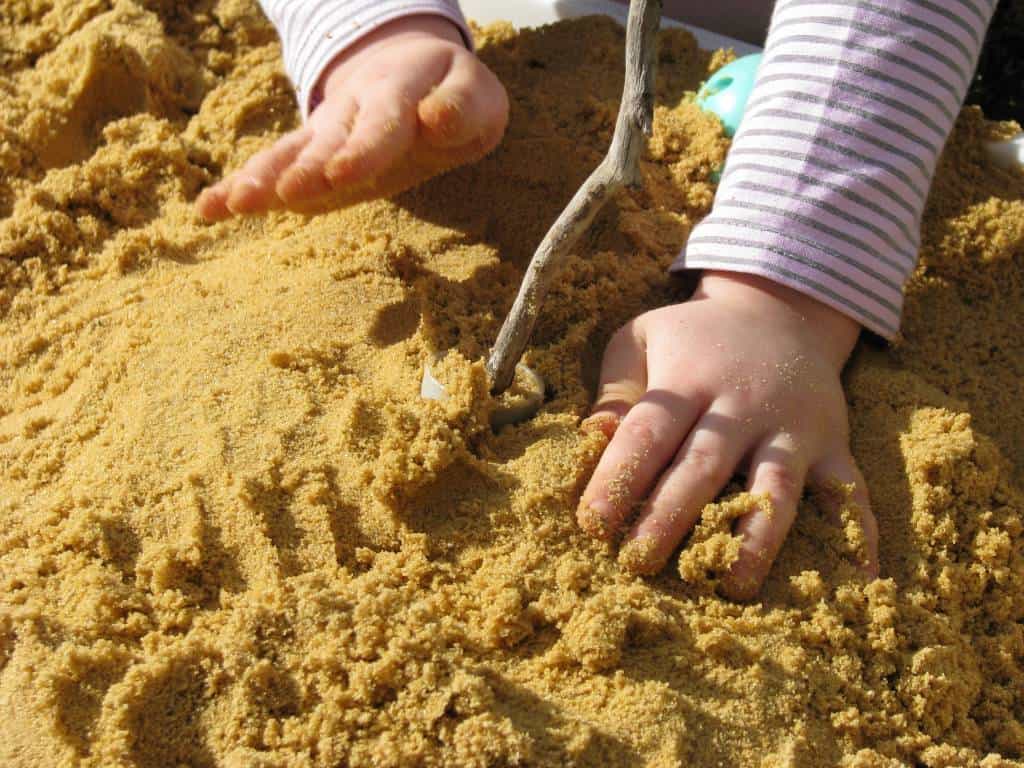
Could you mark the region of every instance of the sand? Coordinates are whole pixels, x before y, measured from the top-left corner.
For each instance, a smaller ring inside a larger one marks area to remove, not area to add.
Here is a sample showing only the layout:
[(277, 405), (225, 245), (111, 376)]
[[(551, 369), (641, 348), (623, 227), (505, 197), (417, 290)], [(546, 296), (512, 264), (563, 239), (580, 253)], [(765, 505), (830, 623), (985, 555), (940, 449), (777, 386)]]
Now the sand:
[[(297, 122), (275, 35), (252, 2), (8, 1), (0, 4), (0, 666), (0, 766), (790, 766), (1005, 766), (1024, 759), (1024, 206), (1024, 176), (987, 165), (981, 139), (1009, 131), (968, 108), (958, 122), (927, 210), (922, 264), (909, 286), (904, 339), (892, 346), (865, 337), (846, 372), (855, 453), (868, 479), (881, 530), (882, 579), (868, 583), (847, 557), (858, 548), (856, 525), (833, 525), (810, 497), (759, 602), (739, 606), (715, 595), (716, 576), (736, 551), (729, 524), (752, 500), (732, 491), (706, 515), (680, 559), (649, 580), (626, 576), (611, 550), (579, 532), (572, 512), (605, 438), (581, 431), (605, 340), (634, 314), (687, 294), (666, 268), (715, 192), (709, 178), (728, 146), (712, 120), (692, 106), (692, 91), (728, 55), (704, 53), (681, 31), (663, 36), (655, 134), (643, 166), (646, 188), (623, 193), (601, 216), (552, 293), (527, 358), (549, 383), (550, 397), (535, 420), (492, 433), (482, 364), (535, 242), (607, 146), (621, 85), (621, 31), (609, 20), (578, 21), (519, 35), (500, 25), (480, 32), (481, 54), (509, 87), (513, 111), (508, 136), (496, 153), (395, 198), (308, 219), (288, 213), (205, 226), (190, 207), (198, 191)], [(422, 362), (444, 349), (448, 402), (424, 402), (417, 396)]]

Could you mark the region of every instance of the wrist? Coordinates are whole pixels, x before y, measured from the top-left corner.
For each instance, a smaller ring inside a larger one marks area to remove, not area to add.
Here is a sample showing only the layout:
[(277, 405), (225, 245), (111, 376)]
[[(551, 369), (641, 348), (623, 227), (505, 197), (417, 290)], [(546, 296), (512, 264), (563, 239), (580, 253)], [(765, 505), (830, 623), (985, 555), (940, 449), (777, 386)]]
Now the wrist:
[(461, 30), (457, 24), (443, 16), (432, 14), (420, 14), (394, 19), (376, 28), (339, 53), (324, 70), (313, 92), (315, 102), (320, 101), (324, 95), (339, 87), (353, 70), (372, 52), (377, 52), (383, 47), (419, 39), (430, 39), (448, 42), (463, 48), (466, 44)]
[(768, 278), (752, 274), (712, 270), (702, 272), (694, 297), (713, 298), (736, 302), (738, 307), (745, 307), (756, 313), (774, 312), (786, 317), (804, 330), (815, 336), (820, 343), (823, 352), (831, 358), (838, 369), (844, 365), (857, 341), (861, 327), (855, 319), (805, 293)]

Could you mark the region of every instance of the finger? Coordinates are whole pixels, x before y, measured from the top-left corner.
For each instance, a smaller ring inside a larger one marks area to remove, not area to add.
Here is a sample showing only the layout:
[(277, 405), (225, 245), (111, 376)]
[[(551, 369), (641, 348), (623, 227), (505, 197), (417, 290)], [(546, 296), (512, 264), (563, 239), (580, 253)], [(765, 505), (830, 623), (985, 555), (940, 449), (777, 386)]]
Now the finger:
[(307, 128), (302, 128), (286, 135), (269, 148), (254, 155), (246, 162), (244, 166), (232, 175), (225, 203), (228, 209), (234, 214), (247, 214), (265, 211), (280, 205), (280, 201), (275, 192), (275, 182), (311, 138), (311, 131)]
[(332, 186), (354, 185), (372, 180), (390, 168), (400, 157), (408, 152), (415, 138), (416, 124), (415, 99), (399, 86), (392, 85), (368, 96), (360, 102), (348, 140), (327, 162), (325, 168), (326, 178)]
[(634, 574), (653, 574), (662, 569), (687, 533), (692, 529), (706, 504), (713, 501), (733, 475), (750, 447), (751, 439), (748, 429), (738, 420), (710, 410), (698, 421), (677, 454), (674, 461), (663, 473), (636, 523), (627, 536), (619, 555), (619, 563)]
[(722, 591), (731, 599), (744, 600), (754, 597), (760, 589), (794, 522), (806, 477), (806, 463), (790, 439), (783, 435), (777, 435), (757, 448), (751, 459), (748, 489), (753, 496), (764, 496), (768, 502), (760, 504), (757, 510), (739, 518), (734, 532), (742, 538), (739, 557), (722, 581)]
[(663, 468), (671, 459), (701, 412), (700, 405), (693, 399), (673, 394), (663, 390), (651, 390), (625, 416), (604, 452), (582, 497), (576, 516), (581, 527), (589, 533), (607, 540), (614, 538), (620, 532), (639, 501), (645, 497)]
[(422, 134), (428, 143), (441, 148), (461, 147), (477, 142), (484, 153), (496, 146), (504, 132), (508, 117), (508, 99), (504, 88), (490, 70), (469, 57), (455, 54), (448, 71), (438, 87), (420, 102), (417, 108)]
[(599, 429), (611, 438), (622, 419), (627, 413), (644, 395), (647, 383), (646, 342), (640, 325), (634, 320), (616, 332), (607, 345), (603, 359), (595, 402), (590, 415), (583, 424), (584, 429)]
[(314, 200), (328, 194), (332, 188), (332, 184), (326, 173), (328, 161), (346, 144), (356, 111), (356, 104), (354, 99), (343, 94), (338, 94), (332, 98), (322, 103), (315, 111), (309, 121), (310, 138), (289, 164), (273, 177), (271, 188), (282, 201), (289, 205)]
[(840, 526), (845, 525), (844, 512), (852, 507), (861, 528), (863, 539), (860, 555), (862, 560), (857, 564), (871, 577), (876, 578), (879, 574), (879, 538), (877, 521), (872, 511), (866, 483), (855, 461), (847, 450), (812, 467), (810, 478), (815, 488), (819, 490), (834, 523)]
[(205, 189), (201, 192), (196, 201), (196, 207), (199, 214), (206, 221), (213, 222), (225, 219), (231, 216), (231, 212), (226, 203), (229, 187), (226, 178)]

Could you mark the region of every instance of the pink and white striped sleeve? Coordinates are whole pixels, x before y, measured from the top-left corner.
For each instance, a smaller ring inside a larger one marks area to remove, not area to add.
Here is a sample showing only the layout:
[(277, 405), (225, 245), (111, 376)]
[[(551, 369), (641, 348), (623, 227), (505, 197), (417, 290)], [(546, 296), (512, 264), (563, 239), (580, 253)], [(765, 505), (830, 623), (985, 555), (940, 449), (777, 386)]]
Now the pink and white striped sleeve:
[(264, 11), (277, 29), (282, 42), (284, 66), (297, 92), (298, 102), (304, 121), (312, 110), (311, 97), (323, 71), (338, 54), (367, 34), (386, 23), (402, 17), (417, 15), (437, 15), (448, 19), (459, 27), (468, 46), (473, 46), (470, 32), (456, 0), (259, 0)]
[(898, 335), (905, 282), (915, 266), (920, 240), (920, 221), (936, 163), (965, 95), (996, 0), (779, 0), (775, 9), (763, 59), (745, 116), (730, 150), (711, 213), (694, 230), (673, 269), (716, 269), (758, 274), (804, 292), (850, 316), (869, 329), (890, 339)]

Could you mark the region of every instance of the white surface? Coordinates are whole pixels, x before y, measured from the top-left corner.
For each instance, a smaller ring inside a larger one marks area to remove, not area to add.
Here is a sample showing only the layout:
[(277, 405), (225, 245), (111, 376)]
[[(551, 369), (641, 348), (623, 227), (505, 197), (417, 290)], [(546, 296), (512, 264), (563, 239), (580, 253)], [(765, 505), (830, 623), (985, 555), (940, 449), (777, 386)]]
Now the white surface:
[(421, 389), (420, 393), (421, 397), (432, 400), (443, 401), (447, 399), (447, 394), (442, 386), (433, 375), (429, 366), (425, 365), (421, 381)]
[(1015, 137), (1001, 142), (990, 142), (986, 144), (986, 149), (992, 161), (997, 165), (1003, 168), (1008, 169), (1016, 165), (1024, 169), (1024, 131)]
[[(555, 22), (561, 19), (594, 14), (607, 14), (625, 24), (627, 8), (607, 0), (460, 0), (460, 5), (466, 17), (484, 24), (502, 20), (509, 21), (518, 27), (538, 26)], [(740, 56), (761, 50), (756, 46), (697, 27), (682, 24), (670, 19), (663, 19), (663, 25), (685, 27), (694, 34), (700, 46), (705, 49), (732, 48)]]
[[(607, 14), (625, 24), (627, 13), (626, 7), (606, 0), (460, 0), (460, 5), (466, 17), (484, 24), (502, 20), (509, 21), (518, 27), (538, 26), (555, 22), (561, 19), (594, 14)], [(732, 47), (738, 56), (759, 52), (759, 47), (707, 30), (664, 18), (663, 25), (685, 27), (694, 34), (700, 46), (707, 50)], [(992, 161), (1001, 167), (1008, 168), (1017, 165), (1024, 169), (1024, 132), (1013, 139), (1003, 142), (992, 142), (985, 146)]]

